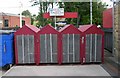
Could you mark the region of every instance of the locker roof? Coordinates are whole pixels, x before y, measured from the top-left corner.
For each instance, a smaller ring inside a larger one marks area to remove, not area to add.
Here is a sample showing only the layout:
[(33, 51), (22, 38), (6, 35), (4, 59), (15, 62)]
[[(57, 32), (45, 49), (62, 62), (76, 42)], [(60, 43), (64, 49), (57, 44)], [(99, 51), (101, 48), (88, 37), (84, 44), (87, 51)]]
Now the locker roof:
[(74, 25), (70, 24), (63, 27), (63, 28), (59, 30), (59, 32), (64, 33), (80, 33), (82, 32), (78, 30)]
[(55, 29), (54, 28), (54, 27), (50, 25), (47, 25), (42, 28), (41, 29), (38, 33), (47, 34), (54, 33), (55, 34), (59, 34), (59, 32)]
[(40, 29), (35, 26), (31, 25), (26, 25), (28, 24), (25, 25), (14, 33), (14, 34), (18, 35), (16, 34), (34, 34), (32, 33), (36, 34)]
[(24, 25), (25, 26), (26, 26), (32, 30), (37, 33), (40, 29), (35, 26), (31, 25), (26, 25), (28, 24)]
[(92, 33), (99, 33), (104, 34), (104, 32), (99, 28), (95, 25), (80, 25), (80, 27), (78, 28), (81, 32)]
[(83, 32), (87, 30), (93, 26), (94, 25), (80, 25), (78, 29)]

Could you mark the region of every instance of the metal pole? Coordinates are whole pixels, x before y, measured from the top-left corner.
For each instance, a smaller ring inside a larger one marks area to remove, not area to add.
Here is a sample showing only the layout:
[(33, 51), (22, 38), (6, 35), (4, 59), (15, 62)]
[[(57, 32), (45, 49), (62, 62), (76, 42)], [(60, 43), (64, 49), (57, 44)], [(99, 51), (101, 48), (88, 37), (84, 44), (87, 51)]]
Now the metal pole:
[(92, 0), (90, 0), (90, 23), (92, 26)]
[(20, 28), (22, 28), (22, 6), (23, 6), (21, 1), (20, 4)]
[(28, 62), (30, 63), (31, 62), (30, 57), (31, 53), (30, 52), (30, 48), (29, 44), (30, 45), (29, 41), (30, 43), (29, 39), (29, 35), (27, 35), (28, 45), (27, 45), (28, 49)]
[(26, 62), (25, 61), (25, 59), (24, 55), (25, 57), (24, 45), (24, 35), (22, 35), (22, 58), (23, 56), (22, 60), (23, 62), (22, 63)]
[(55, 29), (57, 29), (56, 24), (56, 15), (55, 18)]
[(68, 53), (67, 52), (68, 56), (68, 60), (67, 58), (69, 64), (69, 33), (67, 36), (67, 41), (68, 41), (67, 45), (67, 49)]
[(51, 54), (51, 64), (53, 61), (52, 53), (53, 55), (52, 48), (52, 34), (50, 32), (50, 48), (51, 52), (50, 50)]
[(92, 34), (90, 34), (90, 62), (92, 62), (92, 41), (93, 43), (92, 38)]
[(75, 38), (74, 40), (75, 37), (73, 33), (73, 62), (75, 62)]
[(45, 60), (47, 64), (47, 58), (48, 58), (47, 53), (47, 35), (45, 33), (45, 58), (46, 60)]
[(95, 53), (94, 62), (97, 62), (97, 58), (96, 60), (97, 56), (97, 34), (95, 34)]

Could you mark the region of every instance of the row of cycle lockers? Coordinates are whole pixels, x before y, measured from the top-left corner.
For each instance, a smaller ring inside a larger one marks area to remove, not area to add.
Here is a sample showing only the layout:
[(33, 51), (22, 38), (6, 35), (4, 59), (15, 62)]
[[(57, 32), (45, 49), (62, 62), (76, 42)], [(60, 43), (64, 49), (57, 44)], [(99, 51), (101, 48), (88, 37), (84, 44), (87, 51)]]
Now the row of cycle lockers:
[(98, 26), (94, 25), (87, 25), (81, 26), (78, 28), (72, 25), (68, 25), (64, 27), (58, 31), (53, 28), (52, 26), (48, 25), (40, 29), (37, 28), (37, 27), (30, 25), (24, 25), (23, 27), (14, 33), (15, 35), (15, 50), (16, 64), (31, 64), (33, 63), (38, 65), (39, 64), (43, 64), (47, 63), (50, 64), (54, 63), (58, 64), (69, 63), (88, 63), (103, 62), (104, 55), (103, 51), (104, 47), (103, 47), (104, 42), (103, 40), (104, 34), (102, 30), (96, 27)]

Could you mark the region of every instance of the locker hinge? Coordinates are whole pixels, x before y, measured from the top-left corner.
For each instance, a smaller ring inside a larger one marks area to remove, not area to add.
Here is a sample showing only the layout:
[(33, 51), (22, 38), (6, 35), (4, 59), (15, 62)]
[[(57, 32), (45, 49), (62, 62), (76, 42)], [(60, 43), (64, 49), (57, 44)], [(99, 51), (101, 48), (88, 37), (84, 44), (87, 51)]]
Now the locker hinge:
[(82, 45), (84, 42), (84, 37), (82, 37)]

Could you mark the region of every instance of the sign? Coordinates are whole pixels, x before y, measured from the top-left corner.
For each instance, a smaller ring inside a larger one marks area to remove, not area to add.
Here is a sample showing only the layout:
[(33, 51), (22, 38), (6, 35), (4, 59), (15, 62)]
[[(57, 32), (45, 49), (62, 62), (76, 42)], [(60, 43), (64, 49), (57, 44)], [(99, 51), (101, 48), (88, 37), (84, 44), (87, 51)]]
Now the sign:
[[(65, 11), (64, 16), (56, 16), (59, 18), (78, 18), (78, 13), (76, 12), (66, 12)], [(52, 18), (52, 15), (51, 17), (49, 13), (44, 13), (43, 16), (45, 18)]]
[(64, 16), (64, 8), (51, 8), (49, 12), (50, 12), (50, 16)]

